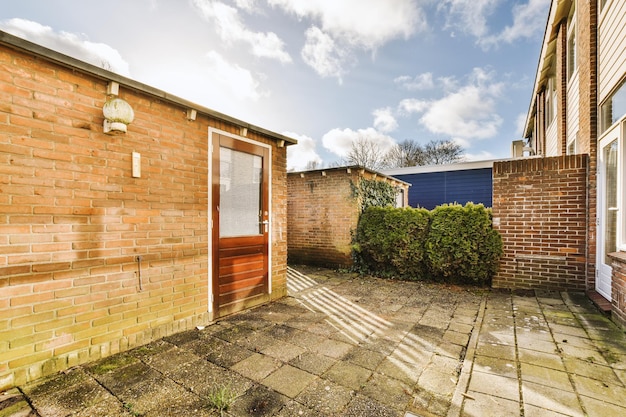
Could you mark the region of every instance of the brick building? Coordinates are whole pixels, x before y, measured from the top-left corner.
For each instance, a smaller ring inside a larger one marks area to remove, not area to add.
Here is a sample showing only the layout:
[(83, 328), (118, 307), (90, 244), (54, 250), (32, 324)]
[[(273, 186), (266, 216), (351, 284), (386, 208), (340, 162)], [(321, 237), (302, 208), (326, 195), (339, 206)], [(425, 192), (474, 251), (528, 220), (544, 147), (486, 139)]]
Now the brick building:
[[(535, 284), (548, 288), (561, 287), (551, 280), (554, 273), (564, 274), (567, 281), (565, 288), (582, 288), (611, 302), (612, 317), (626, 325), (626, 278), (624, 274), (626, 258), (626, 241), (624, 148), (626, 139), (626, 2), (619, 0), (552, 0), (530, 106), (525, 125), (525, 131), (528, 147), (538, 160), (531, 162), (513, 162), (494, 166), (494, 219), (501, 229), (513, 225), (518, 231), (505, 236), (505, 263), (494, 284), (505, 287), (527, 287), (529, 274), (534, 276)], [(507, 207), (505, 201), (515, 201), (521, 208)], [(531, 206), (538, 208), (530, 214), (526, 209)]]
[(286, 295), (286, 228), (287, 202), (286, 147), (294, 140), (199, 106), (140, 83), (0, 32), (0, 390), (64, 369), (143, 344), (166, 335), (206, 323), (237, 310)]
[(408, 183), (399, 180), (359, 166), (352, 166), (288, 173), (288, 221), (287, 234), (289, 263), (336, 267), (346, 267), (352, 265), (351, 247), (352, 233), (356, 228), (361, 210), (360, 203), (353, 189), (364, 179), (387, 182), (398, 189), (396, 206), (403, 207), (408, 205)]

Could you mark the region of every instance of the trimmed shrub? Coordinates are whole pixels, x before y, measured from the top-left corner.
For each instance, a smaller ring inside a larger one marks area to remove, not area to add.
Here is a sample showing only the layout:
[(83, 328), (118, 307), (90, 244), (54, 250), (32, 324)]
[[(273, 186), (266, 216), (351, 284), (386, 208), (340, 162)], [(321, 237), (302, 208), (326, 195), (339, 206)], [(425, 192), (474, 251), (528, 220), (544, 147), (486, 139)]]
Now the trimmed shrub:
[(425, 255), (424, 244), (427, 238), (430, 219), (430, 212), (424, 209), (368, 207), (361, 216), (356, 231), (354, 250), (356, 267), (363, 272), (376, 273), (383, 276), (396, 276), (409, 279), (421, 279), (429, 271), (425, 262)]
[(468, 203), (464, 206), (456, 204), (437, 206), (431, 213), (431, 219), (430, 232), (425, 246), (429, 267), (433, 276), (449, 282), (488, 284), (495, 273), (497, 269), (499, 259), (502, 254), (502, 241), (500, 235), (492, 226), (491, 210), (486, 208), (481, 204)]
[(385, 277), (396, 277), (405, 279), (420, 280), (430, 278), (441, 281), (484, 285), (489, 283), (496, 271), (502, 251), (502, 241), (500, 235), (492, 226), (491, 210), (479, 205), (469, 203), (463, 206), (457, 204), (440, 206), (431, 211), (425, 209), (369, 207), (362, 213), (354, 236), (353, 251), (355, 268), (361, 272), (370, 273)]

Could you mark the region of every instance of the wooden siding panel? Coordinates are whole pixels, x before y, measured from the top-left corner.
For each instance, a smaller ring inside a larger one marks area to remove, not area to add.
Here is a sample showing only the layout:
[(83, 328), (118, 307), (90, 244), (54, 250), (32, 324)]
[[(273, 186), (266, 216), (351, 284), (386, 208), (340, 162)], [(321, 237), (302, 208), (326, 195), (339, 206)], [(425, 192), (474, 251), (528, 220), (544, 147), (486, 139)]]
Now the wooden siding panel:
[(598, 95), (599, 103), (602, 103), (611, 92), (616, 85), (623, 78), (626, 65), (626, 32), (623, 27), (626, 27), (626, 2), (622, 1), (614, 1), (606, 5), (600, 18), (598, 34)]
[[(580, 122), (579, 117), (580, 112), (579, 105), (579, 82), (578, 73), (575, 73), (568, 84), (567, 93), (567, 105), (566, 110), (567, 114), (566, 118), (567, 126), (567, 143), (569, 144), (573, 140), (579, 129)], [(565, 148), (562, 153), (565, 153)]]
[(551, 157), (552, 156), (557, 156), (559, 155), (558, 151), (559, 147), (558, 126), (557, 119), (556, 117), (546, 130), (546, 145), (545, 156)]

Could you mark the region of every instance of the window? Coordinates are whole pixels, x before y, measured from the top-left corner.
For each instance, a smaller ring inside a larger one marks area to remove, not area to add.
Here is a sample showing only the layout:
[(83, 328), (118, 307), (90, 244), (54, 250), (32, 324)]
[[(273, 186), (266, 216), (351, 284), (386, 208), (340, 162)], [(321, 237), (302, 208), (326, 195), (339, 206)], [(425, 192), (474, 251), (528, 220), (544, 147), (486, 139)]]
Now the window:
[(626, 114), (626, 79), (624, 79), (619, 86), (604, 102), (600, 107), (600, 133), (603, 133)]
[(567, 30), (567, 73), (568, 79), (569, 81), (577, 70), (577, 59), (576, 36), (576, 12), (575, 1), (572, 5), (568, 19)]
[(404, 203), (404, 198), (405, 194), (403, 189), (399, 187), (398, 186), (397, 190), (395, 206), (397, 208), (401, 208), (405, 206)]
[(577, 150), (577, 144), (578, 132), (576, 132), (573, 139), (568, 142), (567, 145), (566, 153), (567, 155), (571, 155), (576, 154)]

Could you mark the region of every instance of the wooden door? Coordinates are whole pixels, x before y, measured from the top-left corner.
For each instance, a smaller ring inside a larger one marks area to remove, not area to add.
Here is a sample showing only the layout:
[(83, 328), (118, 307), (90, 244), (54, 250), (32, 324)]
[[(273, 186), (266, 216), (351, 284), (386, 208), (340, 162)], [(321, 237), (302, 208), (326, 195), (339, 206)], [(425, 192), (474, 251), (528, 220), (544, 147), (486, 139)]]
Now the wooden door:
[(213, 266), (213, 308), (215, 319), (263, 302), (269, 299), (268, 282), (269, 261), (268, 257), (269, 249), (269, 177), (270, 165), (269, 150), (265, 147), (223, 135), (215, 133), (212, 136), (212, 205), (213, 233), (212, 242)]

